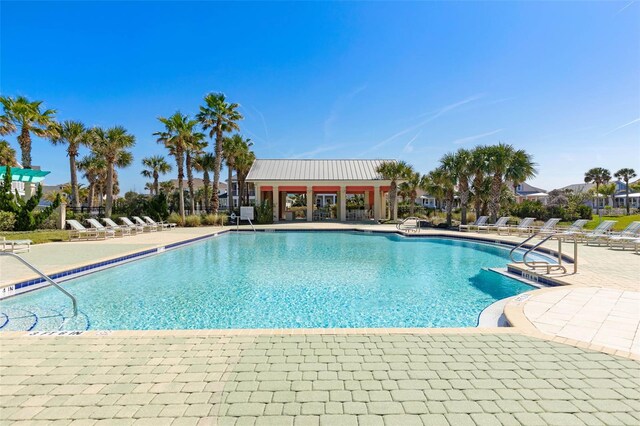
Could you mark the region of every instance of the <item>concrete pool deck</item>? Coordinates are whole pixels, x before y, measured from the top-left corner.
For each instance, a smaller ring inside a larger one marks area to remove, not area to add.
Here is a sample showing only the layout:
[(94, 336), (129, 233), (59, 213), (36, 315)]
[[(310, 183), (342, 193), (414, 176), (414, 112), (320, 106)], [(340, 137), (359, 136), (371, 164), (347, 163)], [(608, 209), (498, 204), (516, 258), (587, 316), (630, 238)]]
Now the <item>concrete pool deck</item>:
[[(0, 421), (4, 424), (216, 424), (428, 425), (555, 424), (638, 424), (640, 420), (640, 349), (637, 345), (640, 309), (640, 255), (580, 245), (578, 274), (554, 275), (567, 286), (540, 289), (507, 305), (505, 311), (514, 328), (348, 330), (193, 330), (86, 332), (78, 336), (41, 336), (22, 332), (0, 333)], [(182, 228), (177, 230), (102, 241), (55, 243), (34, 246), (24, 257), (49, 273), (218, 232), (223, 228)], [(5, 258), (0, 258), (0, 286), (26, 278), (30, 273)], [(519, 243), (523, 238), (425, 229), (420, 234), (461, 236)], [(312, 229), (358, 229), (376, 231), (395, 231), (395, 226), (312, 224)], [(309, 223), (272, 226), (277, 229), (310, 229)]]

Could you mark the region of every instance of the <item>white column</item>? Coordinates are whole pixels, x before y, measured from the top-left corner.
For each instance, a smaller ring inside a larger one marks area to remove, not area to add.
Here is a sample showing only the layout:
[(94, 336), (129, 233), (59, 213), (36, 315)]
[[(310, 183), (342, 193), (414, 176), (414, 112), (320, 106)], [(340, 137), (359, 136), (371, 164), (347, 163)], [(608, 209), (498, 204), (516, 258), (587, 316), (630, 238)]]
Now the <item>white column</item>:
[(379, 187), (374, 187), (373, 197), (374, 195), (373, 206), (374, 220), (378, 222), (381, 218), (381, 213), (380, 215), (381, 209), (380, 205), (381, 203), (381, 191)]
[(274, 222), (278, 222), (279, 220), (279, 204), (280, 200), (279, 191), (279, 187), (277, 186), (273, 186), (273, 212)]
[(342, 222), (346, 221), (346, 187), (342, 186), (340, 187), (339, 196), (339, 220)]
[(261, 192), (260, 186), (256, 184), (255, 186), (254, 184), (255, 192), (255, 205), (258, 206), (260, 205), (261, 199)]
[(313, 196), (313, 190), (311, 186), (307, 186), (306, 198), (306, 203), (307, 201), (306, 209), (307, 222), (312, 222), (313, 218), (313, 207), (314, 203)]

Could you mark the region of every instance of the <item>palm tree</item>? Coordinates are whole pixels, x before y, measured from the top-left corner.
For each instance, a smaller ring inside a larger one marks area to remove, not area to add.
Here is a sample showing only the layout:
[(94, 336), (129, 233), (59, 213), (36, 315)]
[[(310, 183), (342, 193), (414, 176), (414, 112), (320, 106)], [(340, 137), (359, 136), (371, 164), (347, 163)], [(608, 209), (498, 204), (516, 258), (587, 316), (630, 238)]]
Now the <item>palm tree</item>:
[(4, 166), (17, 167), (18, 163), (16, 159), (16, 152), (11, 146), (8, 141), (4, 140), (5, 139), (0, 139), (0, 165)]
[[(256, 158), (254, 153), (247, 146), (244, 151), (237, 153), (234, 162), (234, 166), (236, 171), (238, 188), (238, 206), (241, 207), (244, 201), (248, 206), (248, 193), (245, 193), (246, 185), (246, 178)], [(228, 200), (230, 204), (233, 204), (230, 198)]]
[(93, 202), (95, 198), (96, 190), (100, 184), (100, 176), (103, 175), (106, 168), (106, 162), (101, 158), (94, 154), (83, 157), (78, 163), (77, 166), (79, 170), (83, 171), (85, 178), (88, 182), (87, 206), (90, 212), (93, 207)]
[[(611, 176), (610, 171), (604, 168), (599, 167), (588, 170), (585, 174), (584, 182), (589, 183), (593, 182), (596, 186), (596, 193), (599, 194), (600, 185), (607, 183), (611, 180)], [(599, 202), (596, 195), (596, 212), (598, 216), (600, 213)]]
[(68, 120), (59, 124), (55, 124), (55, 130), (51, 138), (51, 142), (55, 145), (67, 145), (67, 154), (69, 158), (70, 174), (70, 188), (71, 192), (70, 197), (72, 201), (74, 209), (79, 209), (81, 204), (78, 188), (77, 167), (76, 162), (80, 146), (89, 144), (87, 129), (84, 124), (78, 121), (72, 121)]
[(175, 190), (175, 186), (173, 182), (174, 181), (169, 180), (169, 181), (160, 182), (159, 185), (160, 192), (161, 192), (167, 195), (171, 193)]
[(413, 172), (408, 175), (406, 181), (401, 183), (398, 188), (404, 199), (408, 200), (409, 204), (409, 212), (410, 216), (414, 216), (415, 206), (415, 200), (417, 197), (417, 190), (420, 185), (420, 174), (417, 172)]
[(492, 221), (495, 222), (500, 210), (500, 198), (502, 189), (506, 174), (509, 168), (515, 151), (512, 145), (500, 143), (499, 144), (486, 147), (487, 165), (487, 169), (492, 179), (491, 184), (491, 193), (489, 201), (489, 211)]
[(153, 156), (142, 158), (142, 163), (145, 168), (141, 173), (142, 176), (153, 179), (152, 186), (150, 190), (151, 195), (159, 195), (159, 178), (161, 174), (166, 174), (171, 172), (172, 168), (162, 155), (155, 155)]
[(436, 200), (436, 206), (441, 206), (444, 204), (443, 201), (447, 196), (447, 192), (445, 186), (442, 184), (440, 175), (438, 169), (436, 169), (422, 176), (420, 182), (420, 188), (424, 191), (429, 195), (433, 196)]
[(455, 155), (450, 153), (443, 156), (440, 161), (441, 165), (430, 174), (430, 179), (434, 184), (442, 187), (445, 197), (445, 202), (447, 226), (451, 227), (452, 221), (452, 213), (455, 196), (455, 187), (458, 175), (458, 159)]
[(474, 202), (474, 209), (477, 216), (481, 214), (483, 203), (488, 197), (488, 193), (486, 190), (485, 192), (486, 186), (487, 162), (488, 163), (485, 146), (478, 146), (471, 151), (471, 157), (469, 167), (470, 171), (473, 176), (472, 186)]
[(217, 213), (219, 208), (219, 200), (218, 196), (221, 165), (223, 154), (223, 137), (224, 133), (239, 129), (237, 122), (244, 118), (237, 110), (239, 105), (235, 103), (228, 103), (224, 94), (220, 93), (210, 93), (204, 97), (205, 106), (200, 106), (200, 111), (197, 116), (204, 130), (209, 130), (209, 138), (215, 137), (215, 161), (213, 187), (211, 203), (211, 207), (214, 213)]
[(213, 171), (215, 164), (215, 156), (210, 153), (205, 153), (195, 158), (194, 163), (194, 168), (198, 171), (203, 173), (204, 204), (207, 212), (211, 211), (210, 210), (210, 199), (209, 195), (210, 189), (210, 177), (209, 172)]
[(524, 150), (520, 149), (513, 152), (512, 156), (509, 162), (505, 175), (505, 180), (512, 182), (514, 194), (518, 186), (527, 180), (536, 176), (537, 172), (536, 166), (531, 155)]
[(191, 138), (189, 138), (185, 152), (185, 166), (187, 174), (187, 182), (188, 186), (191, 211), (193, 215), (195, 211), (195, 196), (193, 176), (194, 158), (203, 153), (203, 149), (208, 145), (205, 140), (205, 135), (201, 133), (194, 133)]
[(158, 119), (165, 127), (164, 131), (155, 132), (154, 135), (158, 137), (157, 141), (164, 144), (176, 161), (178, 176), (179, 208), (183, 222), (185, 217), (184, 192), (184, 186), (183, 182), (184, 178), (185, 153), (196, 136), (195, 128), (198, 122), (195, 120), (191, 120), (185, 115), (177, 112), (168, 118), (160, 117)]
[(152, 197), (154, 194), (154, 183), (152, 182), (146, 182), (144, 188), (145, 190), (149, 191), (149, 193)]
[(604, 197), (605, 199), (605, 204), (610, 206), (612, 197), (615, 193), (616, 189), (616, 187), (615, 183), (605, 183), (600, 186), (599, 191), (598, 193)]
[(391, 181), (389, 195), (390, 200), (391, 218), (393, 221), (397, 220), (397, 192), (398, 180), (406, 180), (413, 171), (412, 167), (407, 163), (403, 161), (385, 161), (377, 167), (376, 172), (380, 174), (383, 179)]
[[(223, 156), (227, 166), (228, 172), (228, 196), (231, 195), (233, 171), (235, 164), (235, 160), (238, 156), (243, 154), (247, 149), (253, 145), (249, 138), (245, 140), (240, 134), (235, 134), (230, 137), (223, 138)], [(230, 214), (233, 210), (233, 203), (228, 201), (228, 209)], [(238, 182), (238, 189), (239, 187), (239, 180)]]
[(135, 136), (129, 134), (125, 128), (121, 126), (116, 126), (106, 129), (97, 127), (90, 130), (91, 145), (93, 150), (104, 159), (107, 166), (106, 193), (105, 216), (110, 217), (112, 212), (114, 192), (117, 192), (114, 182), (114, 172), (116, 167), (126, 167), (130, 165), (133, 160), (133, 156), (127, 149), (135, 146)]
[(0, 101), (4, 109), (4, 113), (0, 118), (0, 135), (7, 135), (19, 130), (20, 132), (17, 138), (22, 152), (22, 166), (28, 169), (32, 167), (31, 148), (31, 133), (38, 137), (50, 137), (55, 134), (54, 121), (55, 110), (51, 109), (41, 110), (42, 101), (29, 101), (26, 97), (20, 96), (14, 98), (1, 96)]
[(623, 168), (615, 172), (614, 177), (625, 182), (626, 194), (626, 215), (630, 215), (629, 193), (630, 193), (629, 183), (631, 179), (635, 178), (637, 176), (635, 170), (631, 168)]

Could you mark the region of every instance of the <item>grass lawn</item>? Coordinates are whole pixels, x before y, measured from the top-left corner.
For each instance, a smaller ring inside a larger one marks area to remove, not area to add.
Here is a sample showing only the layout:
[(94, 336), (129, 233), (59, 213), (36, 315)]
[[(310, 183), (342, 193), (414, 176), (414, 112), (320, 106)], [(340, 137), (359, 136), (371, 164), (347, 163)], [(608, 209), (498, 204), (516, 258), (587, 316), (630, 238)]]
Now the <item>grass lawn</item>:
[[(602, 220), (616, 220), (617, 222), (613, 229), (617, 231), (620, 231), (627, 227), (631, 222), (636, 221), (640, 221), (640, 213), (635, 215), (623, 216), (602, 216)], [(594, 229), (600, 222), (599, 217), (594, 215), (592, 220), (586, 224), (585, 229)]]
[(69, 231), (65, 230), (35, 230), (37, 231), (13, 232), (0, 232), (0, 237), (4, 237), (8, 240), (26, 239), (31, 240), (34, 244), (38, 244), (50, 242), (69, 241)]

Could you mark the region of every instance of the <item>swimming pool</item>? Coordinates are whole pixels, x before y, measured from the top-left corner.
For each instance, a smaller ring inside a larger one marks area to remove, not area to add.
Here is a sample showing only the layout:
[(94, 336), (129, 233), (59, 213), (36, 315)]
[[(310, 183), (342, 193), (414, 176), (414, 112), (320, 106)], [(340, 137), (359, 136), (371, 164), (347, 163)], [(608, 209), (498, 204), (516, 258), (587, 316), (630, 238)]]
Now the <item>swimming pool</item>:
[(534, 289), (526, 284), (485, 269), (506, 266), (509, 248), (496, 245), (442, 238), (410, 238), (392, 234), (369, 234), (353, 232), (259, 232), (255, 233), (229, 233), (181, 248), (75, 279), (62, 285), (78, 298), (80, 316), (62, 323), (71, 313), (69, 300), (52, 287), (0, 301), (0, 330), (150, 329), (302, 328), (475, 327), (480, 312), (492, 302)]

